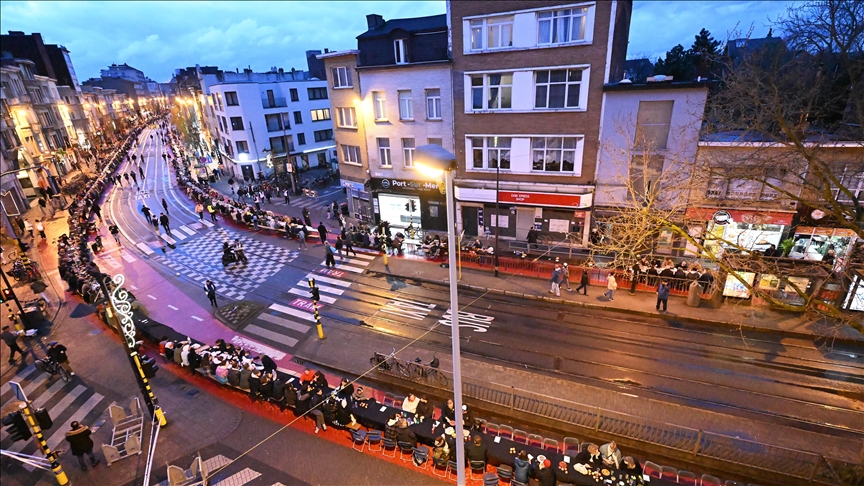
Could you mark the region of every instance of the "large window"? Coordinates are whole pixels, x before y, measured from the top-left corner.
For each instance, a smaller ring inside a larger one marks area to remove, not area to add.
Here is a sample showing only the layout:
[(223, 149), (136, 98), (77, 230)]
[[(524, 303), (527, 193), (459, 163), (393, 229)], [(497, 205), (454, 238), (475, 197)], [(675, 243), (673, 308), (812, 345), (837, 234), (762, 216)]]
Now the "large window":
[(396, 39), (394, 42), (394, 48), (395, 64), (403, 64), (408, 62), (407, 57), (407, 39)]
[(311, 110), (311, 118), (313, 122), (331, 120), (330, 109), (326, 108), (322, 109)]
[(238, 131), (239, 130), (244, 130), (244, 127), (242, 117), (231, 117), (230, 119), (232, 130)]
[(860, 201), (864, 196), (864, 164), (850, 164), (841, 168), (835, 169), (834, 173), (844, 189), (848, 190), (852, 196), (839, 188), (834, 189), (835, 196), (838, 202), (848, 203), (852, 203), (852, 197), (854, 197)]
[(290, 97), (292, 102), (298, 102), (299, 100), (299, 94), (297, 89), (295, 88), (290, 88)]
[(273, 153), (276, 154), (286, 153), (286, 149), (284, 137), (281, 136), (277, 137), (270, 137), (270, 148)]
[(729, 170), (729, 174), (715, 174), (710, 177), (706, 191), (706, 197), (712, 199), (729, 199), (751, 201), (773, 201), (782, 195), (773, 187), (783, 188), (783, 175), (778, 171), (770, 170), (764, 173), (753, 171), (748, 174), (744, 171)]
[(533, 171), (552, 173), (574, 173), (577, 162), (578, 145), (581, 141), (581, 137), (532, 137), (532, 149)]
[(301, 124), (303, 123), (302, 118), (302, 112), (298, 111), (294, 111), (296, 112), (293, 112), (295, 125), (297, 124)]
[(538, 44), (542, 45), (557, 44), (584, 41), (585, 39), (588, 10), (587, 6), (580, 8), (575, 8), (541, 12), (538, 13)]
[(345, 108), (337, 108), (338, 121), (339, 127), (350, 128), (357, 128), (356, 110), (352, 107)]
[(334, 89), (343, 88), (349, 88), (353, 87), (352, 83), (351, 74), (350, 70), (346, 67), (334, 67), (332, 69), (333, 83)]
[(470, 20), (471, 36), (471, 50), (499, 49), (512, 46), (513, 34), (513, 16), (504, 16)]
[(327, 88), (321, 87), (314, 88), (307, 88), (308, 98), (310, 100), (321, 100), (328, 99)]
[(548, 108), (579, 108), (580, 100), (580, 91), (582, 80), (582, 69), (561, 69), (559, 70), (544, 70), (535, 72), (535, 108), (541, 109)]
[(642, 155), (637, 155), (632, 158), (629, 170), (630, 181), (634, 196), (644, 197), (647, 200), (651, 200), (658, 194), (659, 186), (659, 182), (663, 172), (664, 160), (663, 156), (650, 155), (646, 156)]
[(471, 75), (472, 95), (472, 110), (498, 110), (511, 109), (512, 103), (512, 91), (513, 73), (496, 73), (494, 74), (485, 74)]
[(228, 92), (225, 92), (225, 102), (227, 106), (239, 106), (239, 102), (238, 100), (237, 93), (232, 91)]
[(375, 91), (371, 94), (373, 95), (374, 115), (376, 121), (383, 121), (387, 120), (386, 103), (385, 93), (382, 91)]
[(667, 148), (668, 138), (674, 101), (640, 101), (638, 110), (635, 137), (635, 146), (643, 150), (663, 150)]
[(400, 116), (400, 120), (414, 120), (413, 109), (413, 104), (411, 92), (410, 90), (405, 90), (403, 91), (398, 91), (399, 107)]
[(413, 167), (414, 165), (413, 161), (415, 148), (415, 138), (402, 138), (402, 144), (403, 152), (405, 167)]
[(248, 144), (246, 141), (236, 141), (236, 146), (237, 152), (238, 154), (245, 153), (249, 153), (249, 149)]
[(381, 167), (385, 167), (387, 168), (392, 167), (391, 151), (389, 138), (376, 138), (379, 155), (379, 162)]
[(316, 142), (321, 142), (331, 140), (333, 139), (333, 130), (331, 129), (322, 130), (314, 131), (313, 135)]
[(265, 116), (265, 121), (267, 128), (268, 132), (278, 131), (283, 129), (282, 120), (281, 114), (270, 114)]
[(496, 170), (500, 163), (500, 169), (505, 170), (510, 170), (510, 157), (511, 137), (470, 137), (471, 145), (472, 168), (479, 170), (489, 169)]
[(356, 146), (345, 145), (341, 145), (343, 158), (344, 163), (360, 165), (362, 164), (361, 156), (360, 147)]
[(426, 118), (430, 120), (439, 120), (442, 118), (441, 111), (441, 96), (440, 89), (428, 89), (425, 91), (426, 97)]

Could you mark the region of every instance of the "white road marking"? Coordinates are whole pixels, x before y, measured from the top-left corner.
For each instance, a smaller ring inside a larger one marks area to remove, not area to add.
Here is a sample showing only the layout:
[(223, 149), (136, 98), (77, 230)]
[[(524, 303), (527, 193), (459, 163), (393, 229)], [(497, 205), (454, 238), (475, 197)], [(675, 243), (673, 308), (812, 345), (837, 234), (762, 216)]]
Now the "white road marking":
[(307, 279), (311, 278), (316, 280), (316, 284), (319, 280), (320, 281), (348, 288), (351, 284), (351, 282), (347, 282), (337, 279), (320, 275), (317, 275), (309, 272), (306, 276)]
[(279, 312), (297, 317), (311, 322), (315, 322), (314, 315), (294, 308), (285, 306), (278, 304), (272, 304), (269, 309), (275, 310)]
[[(333, 267), (338, 270), (345, 270), (350, 271), (356, 273), (362, 273), (366, 270), (362, 268), (352, 267), (349, 265), (342, 264), (340, 265), (337, 261), (337, 265)], [(323, 261), (319, 264), (322, 266), (326, 266), (326, 261)]]
[(138, 242), (136, 245), (137, 249), (138, 248), (147, 255), (151, 255), (154, 254), (154, 249), (150, 248), (148, 244), (144, 242)]
[(190, 236), (193, 236), (197, 234), (195, 231), (189, 228), (185, 225), (182, 226), (178, 229), (186, 233)]
[[(289, 290), (289, 293), (310, 299), (310, 293), (308, 289), (293, 288)], [(320, 295), (320, 300), (325, 303), (332, 304), (336, 302), (336, 299), (325, 295)]]
[(173, 245), (176, 244), (176, 240), (175, 240), (170, 236), (166, 234), (165, 235), (161, 235), (161, 238), (166, 242), (169, 244)]
[(193, 315), (191, 316), (190, 317), (199, 321), (199, 322), (203, 322), (203, 319), (199, 317)]
[(121, 254), (121, 256), (126, 262), (130, 263), (134, 263), (137, 259), (133, 257), (133, 256), (126, 252), (125, 252)]
[(172, 309), (173, 310), (179, 310), (178, 308), (174, 306), (169, 304), (168, 307)]
[(258, 319), (275, 324), (282, 327), (303, 333), (308, 332), (311, 326), (304, 325), (293, 321), (269, 314), (263, 313), (258, 318)]
[(148, 297), (153, 300), (157, 300), (157, 298), (149, 294), (147, 294), (147, 298)]

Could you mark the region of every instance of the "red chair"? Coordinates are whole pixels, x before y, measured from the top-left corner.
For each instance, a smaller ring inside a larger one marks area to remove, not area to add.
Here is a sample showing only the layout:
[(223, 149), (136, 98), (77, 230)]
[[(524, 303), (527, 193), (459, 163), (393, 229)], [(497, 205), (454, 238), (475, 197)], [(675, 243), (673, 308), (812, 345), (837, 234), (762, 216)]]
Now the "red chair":
[(700, 486), (723, 486), (722, 482), (719, 478), (706, 474), (702, 474)]
[(543, 449), (553, 451), (557, 453), (559, 450), (559, 445), (558, 441), (554, 439), (547, 438), (543, 440)]
[(682, 470), (678, 470), (678, 484), (690, 486), (698, 486), (698, 485), (695, 473), (688, 471)]
[(563, 441), (563, 452), (566, 456), (571, 453), (576, 455), (580, 451), (579, 442), (578, 438), (569, 437), (565, 437)]
[(517, 429), (514, 429), (513, 436), (513, 441), (519, 443), (527, 445), (528, 441), (528, 433), (525, 431)]
[(529, 434), (527, 438), (528, 442), (528, 445), (539, 448), (543, 448), (543, 438), (540, 436), (536, 434)]
[(646, 461), (643, 465), (643, 473), (647, 475), (652, 478), (661, 479), (662, 477), (662, 467), (650, 461)]
[(499, 436), (504, 438), (511, 439), (513, 438), (514, 430), (512, 427), (501, 424), (499, 430)]
[(487, 422), (486, 425), (486, 434), (493, 436), (498, 436), (500, 431), (499, 425)]
[(676, 468), (669, 466), (661, 466), (662, 476), (661, 474), (661, 479), (669, 480), (673, 481), (677, 481), (678, 476), (678, 472)]

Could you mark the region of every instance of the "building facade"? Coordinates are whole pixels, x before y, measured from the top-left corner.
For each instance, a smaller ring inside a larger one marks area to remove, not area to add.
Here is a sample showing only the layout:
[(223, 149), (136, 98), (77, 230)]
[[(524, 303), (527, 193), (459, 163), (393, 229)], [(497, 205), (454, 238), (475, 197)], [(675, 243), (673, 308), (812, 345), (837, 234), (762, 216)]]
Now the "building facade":
[(567, 240), (577, 245), (587, 245), (590, 226), (603, 99), (603, 84), (622, 79), (632, 5), (629, 0), (609, 2), (513, 1), (486, 2), (448, 1), (452, 46), (452, 81), (454, 92), (455, 153), (457, 160), (457, 224), (469, 237), (498, 230), (502, 239), (526, 239), (529, 229), (535, 228), (557, 240)]

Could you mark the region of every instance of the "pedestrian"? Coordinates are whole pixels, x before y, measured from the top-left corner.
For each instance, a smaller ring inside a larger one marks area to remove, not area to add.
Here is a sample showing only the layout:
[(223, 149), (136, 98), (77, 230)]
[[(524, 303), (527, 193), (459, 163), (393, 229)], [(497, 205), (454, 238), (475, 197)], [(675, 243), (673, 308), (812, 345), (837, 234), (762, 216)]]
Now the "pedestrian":
[(152, 224), (152, 218), (150, 208), (144, 203), (142, 203), (141, 211), (145, 216), (146, 219), (148, 223)]
[(47, 239), (45, 232), (45, 229), (43, 224), (40, 219), (39, 221), (37, 218), (35, 225), (35, 229), (39, 234), (42, 239), (43, 240)]
[(203, 217), (204, 209), (202, 204), (201, 203), (197, 203), (195, 207), (195, 212), (199, 215), (199, 219), (203, 221)]
[(610, 301), (614, 300), (613, 295), (614, 297), (614, 291), (617, 290), (617, 282), (615, 278), (614, 274), (610, 273), (607, 278), (607, 290), (603, 295)]
[(208, 298), (210, 302), (213, 307), (218, 307), (216, 299), (216, 289), (215, 285), (212, 281), (208, 279), (205, 284), (204, 288), (206, 292)]
[(299, 245), (299, 249), (306, 250), (307, 248), (306, 241), (307, 231), (306, 233), (306, 228), (304, 225), (304, 227), (300, 229), (298, 233)]
[(670, 290), (669, 282), (666, 280), (662, 280), (659, 285), (657, 291), (657, 297), (656, 310), (660, 311), (661, 303), (662, 305), (662, 312), (667, 312), (667, 306)]
[(165, 213), (166, 214), (170, 215), (170, 213), (168, 209), (168, 204), (164, 197), (161, 199), (162, 208), (163, 206)]
[(93, 451), (94, 444), (91, 438), (91, 432), (88, 426), (83, 426), (76, 420), (71, 423), (71, 430), (67, 431), (64, 438), (69, 442), (70, 446), (71, 452), (77, 459), (82, 469), (86, 471), (87, 469), (84, 459), (85, 454), (89, 459), (93, 468), (101, 462), (95, 458)]
[(321, 240), (322, 244), (326, 242), (326, 237), (328, 233), (328, 232), (323, 222), (320, 222), (320, 223), (317, 229)]
[(341, 258), (339, 259), (344, 261), (345, 256), (344, 256), (342, 251), (344, 244), (343, 240), (342, 240), (341, 236), (337, 236), (337, 239), (335, 244), (335, 248)]
[(283, 190), (284, 202), (286, 205), (290, 203), (289, 192), (287, 188)]
[(340, 227), (344, 232), (344, 230), (346, 226), (346, 221), (343, 215), (339, 214), (341, 215), (338, 215), (339, 225), (340, 223)]
[(48, 357), (67, 371), (70, 376), (75, 376), (74, 372), (71, 368), (66, 352), (67, 348), (55, 341), (50, 343), (49, 344), (49, 348), (46, 353)]
[(338, 203), (335, 201), (333, 201), (332, 204), (332, 209), (333, 217), (336, 218), (337, 218), (338, 214)]
[(569, 279), (570, 275), (568, 263), (564, 262), (566, 263), (563, 263), (562, 274), (562, 284), (565, 284), (568, 291), (572, 291), (570, 284), (570, 280)]
[(131, 174), (130, 175), (133, 180), (134, 184), (135, 182), (136, 187), (138, 186), (137, 177), (136, 173), (133, 171), (129, 173)]
[(157, 217), (153, 217), (151, 220), (151, 224), (153, 225), (154, 229), (157, 234), (158, 237), (159, 233), (159, 218)]
[(19, 346), (16, 339), (23, 334), (23, 331), (11, 330), (10, 326), (7, 325), (2, 327), (2, 332), (0, 332), (0, 337), (4, 343), (10, 348), (9, 361), (10, 365), (15, 363), (15, 354), (17, 351), (23, 358), (25, 355), (24, 351)]
[(576, 290), (577, 294), (580, 290), (583, 290), (583, 295), (587, 295), (587, 289), (590, 283), (590, 278), (589, 269), (587, 266), (582, 268), (582, 272), (580, 278), (580, 284)]
[(146, 178), (146, 177), (142, 167), (139, 164), (138, 170), (142, 180), (143, 182)]
[(43, 217), (47, 216), (47, 212), (46, 210), (48, 205), (46, 199), (42, 197), (41, 196), (38, 200), (39, 207)]
[(207, 209), (213, 223), (217, 223), (216, 211), (211, 202), (210, 204), (209, 202)]
[(96, 200), (94, 201), (92, 206), (91, 207), (91, 212), (97, 216), (101, 224), (102, 221), (101, 210), (101, 208)]
[(272, 203), (271, 202), (271, 198), (272, 194), (270, 190), (269, 189), (264, 192), (264, 194), (268, 204)]
[(259, 218), (257, 212), (252, 215), (252, 221), (254, 229), (257, 232), (259, 229)]
[(344, 240), (345, 246), (346, 252), (345, 250), (346, 256), (349, 252), (351, 253), (356, 257), (357, 255), (355, 250), (354, 250), (351, 238), (347, 238), (345, 239)]
[(159, 222), (163, 227), (164, 228), (167, 235), (170, 236), (172, 235), (171, 232), (169, 224), (170, 224), (168, 216), (166, 214), (160, 213)]
[(254, 200), (254, 204), (256, 208), (257, 212), (261, 210), (260, 201), (260, 197), (257, 195), (256, 195)]
[(129, 175), (128, 173), (124, 173), (123, 176), (127, 184), (129, 184), (131, 189), (131, 183), (129, 183)]
[(331, 265), (335, 267), (336, 264), (334, 256), (334, 249), (328, 241), (324, 240), (325, 248), (325, 266), (330, 267)]
[(327, 211), (326, 212), (327, 220), (332, 219), (332, 213), (330, 208), (328, 207)]
[(31, 238), (34, 238), (33, 227), (29, 220), (25, 220), (24, 222), (25, 230), (29, 234)]
[(118, 246), (121, 246), (119, 231), (119, 229), (115, 222), (109, 222), (110, 224), (108, 229), (115, 241)]
[(562, 266), (556, 263), (551, 278), (550, 277), (551, 287), (549, 293), (555, 294), (556, 296), (560, 296), (560, 284), (563, 278)]
[(120, 185), (121, 187), (125, 186), (123, 184), (123, 178), (119, 174), (115, 174), (114, 176), (115, 184)]
[(304, 208), (302, 213), (306, 226), (312, 227), (311, 216), (309, 211), (308, 208)]

